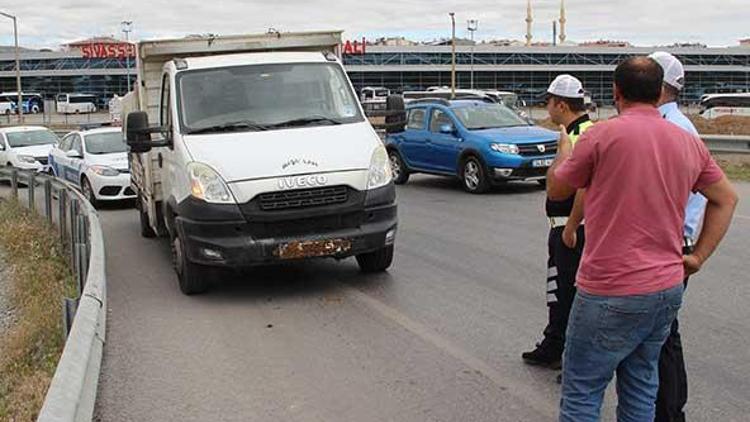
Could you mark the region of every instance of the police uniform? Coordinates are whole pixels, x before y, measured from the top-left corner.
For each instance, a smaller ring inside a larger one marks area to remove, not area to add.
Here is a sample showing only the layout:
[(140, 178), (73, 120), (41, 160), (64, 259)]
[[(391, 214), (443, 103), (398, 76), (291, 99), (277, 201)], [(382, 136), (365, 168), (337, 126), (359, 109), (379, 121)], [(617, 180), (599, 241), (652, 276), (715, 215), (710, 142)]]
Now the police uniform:
[[(562, 236), (567, 221), (573, 209), (575, 194), (566, 200), (558, 201), (546, 200), (546, 214), (550, 222), (550, 228), (548, 239), (547, 303), (549, 315), (548, 324), (544, 331), (545, 340), (549, 342), (551, 347), (561, 355), (564, 345), (568, 318), (575, 294), (575, 279), (582, 254), (585, 236), (583, 223), (579, 227), (577, 233), (577, 242), (574, 248), (569, 248), (563, 243)], [(566, 130), (573, 145), (584, 131), (593, 125), (588, 115), (585, 114), (569, 125)]]
[[(676, 318), (671, 326), (670, 333), (663, 346), (659, 359), (659, 388), (657, 394), (655, 417), (655, 422), (685, 422), (684, 408), (688, 397), (688, 385), (678, 319)], [(685, 211), (683, 255), (692, 254), (694, 242), (698, 235), (698, 231), (705, 212), (706, 198), (696, 193), (691, 193)], [(649, 56), (662, 66), (664, 74), (664, 83), (671, 86), (680, 92), (684, 86), (684, 68), (677, 58), (666, 52), (657, 52)], [(694, 125), (679, 109), (678, 105), (674, 101), (658, 107), (662, 117), (696, 136), (698, 133)], [(688, 281), (687, 276), (684, 281), (686, 289)]]
[[(575, 279), (582, 254), (584, 241), (584, 228), (581, 224), (577, 232), (577, 242), (574, 248), (567, 248), (562, 239), (563, 230), (574, 207), (575, 195), (559, 202), (546, 199), (545, 207), (550, 226), (548, 238), (548, 250), (546, 295), (548, 310), (548, 323), (544, 330), (544, 340), (532, 351), (523, 353), (522, 357), (525, 363), (559, 369), (565, 341), (565, 333), (570, 312), (575, 294)], [(560, 75), (550, 85), (548, 93), (558, 97), (584, 99), (584, 91), (580, 81), (569, 75)], [(574, 148), (581, 134), (594, 124), (587, 114), (583, 114), (565, 128)]]

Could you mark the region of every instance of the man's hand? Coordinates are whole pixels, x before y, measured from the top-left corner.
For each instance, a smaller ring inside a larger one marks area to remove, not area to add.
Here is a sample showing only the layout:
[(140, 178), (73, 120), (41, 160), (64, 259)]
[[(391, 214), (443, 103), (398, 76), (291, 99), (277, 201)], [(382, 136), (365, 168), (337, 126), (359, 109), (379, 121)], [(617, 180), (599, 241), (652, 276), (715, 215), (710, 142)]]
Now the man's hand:
[(567, 247), (571, 249), (575, 248), (577, 241), (577, 227), (575, 227), (570, 224), (566, 224), (566, 225), (563, 231), (562, 238), (563, 242)]
[(703, 261), (700, 257), (694, 254), (688, 255), (683, 255), (683, 263), (685, 271), (685, 275), (686, 277), (694, 274), (698, 272), (702, 268)]

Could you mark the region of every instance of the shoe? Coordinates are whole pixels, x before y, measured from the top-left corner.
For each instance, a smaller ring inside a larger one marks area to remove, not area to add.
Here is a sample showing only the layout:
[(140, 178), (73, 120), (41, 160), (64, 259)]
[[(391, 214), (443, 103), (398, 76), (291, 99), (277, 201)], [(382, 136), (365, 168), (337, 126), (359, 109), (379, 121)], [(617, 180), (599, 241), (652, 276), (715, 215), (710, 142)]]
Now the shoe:
[(538, 343), (536, 348), (532, 351), (522, 353), (522, 358), (526, 364), (543, 367), (551, 369), (560, 369), (561, 365), (562, 349), (553, 346), (548, 342), (543, 341), (542, 343)]

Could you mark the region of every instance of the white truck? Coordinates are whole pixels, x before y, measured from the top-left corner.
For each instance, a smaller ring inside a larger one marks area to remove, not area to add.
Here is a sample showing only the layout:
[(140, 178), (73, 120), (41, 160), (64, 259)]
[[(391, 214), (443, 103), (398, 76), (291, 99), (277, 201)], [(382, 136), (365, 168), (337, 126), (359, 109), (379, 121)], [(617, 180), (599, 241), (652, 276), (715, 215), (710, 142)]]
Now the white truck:
[(397, 225), (397, 205), (387, 151), (365, 116), (339, 58), (341, 31), (330, 32), (282, 33), (224, 37), (213, 36), (140, 42), (137, 47), (137, 89), (123, 99), (125, 136), (130, 149), (131, 184), (136, 192), (142, 235), (170, 237), (180, 289), (186, 294), (202, 293), (221, 270), (291, 260), (325, 257), (340, 259), (355, 256), (362, 272), (380, 272), (391, 266)]

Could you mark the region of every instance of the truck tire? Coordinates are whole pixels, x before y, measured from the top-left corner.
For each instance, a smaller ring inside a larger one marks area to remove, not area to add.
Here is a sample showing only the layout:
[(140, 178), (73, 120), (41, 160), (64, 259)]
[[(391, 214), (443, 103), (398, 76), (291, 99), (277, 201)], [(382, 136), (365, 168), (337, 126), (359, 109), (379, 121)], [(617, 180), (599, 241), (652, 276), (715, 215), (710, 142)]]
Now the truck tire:
[(388, 153), (392, 171), (394, 183), (397, 185), (405, 184), (408, 180), (411, 173), (401, 157), (399, 152), (394, 149), (390, 149)]
[(394, 245), (389, 245), (373, 252), (356, 255), (356, 259), (361, 271), (365, 273), (371, 273), (382, 272), (386, 270), (392, 265), (394, 250)]
[(144, 208), (143, 202), (140, 195), (136, 198), (136, 206), (139, 212), (139, 216), (141, 236), (145, 238), (152, 238), (156, 237), (156, 234), (150, 225), (148, 215), (143, 208)]
[(186, 255), (184, 242), (177, 234), (172, 241), (172, 250), (174, 265), (178, 278), (179, 286), (182, 293), (186, 295), (191, 295), (203, 293), (209, 288), (210, 284), (211, 268), (191, 262)]
[(463, 187), (467, 192), (475, 194), (480, 194), (485, 192), (489, 189), (490, 185), (489, 179), (486, 173), (485, 167), (481, 161), (476, 157), (472, 155), (463, 160), (460, 170), (459, 176)]

